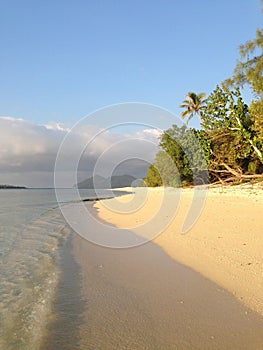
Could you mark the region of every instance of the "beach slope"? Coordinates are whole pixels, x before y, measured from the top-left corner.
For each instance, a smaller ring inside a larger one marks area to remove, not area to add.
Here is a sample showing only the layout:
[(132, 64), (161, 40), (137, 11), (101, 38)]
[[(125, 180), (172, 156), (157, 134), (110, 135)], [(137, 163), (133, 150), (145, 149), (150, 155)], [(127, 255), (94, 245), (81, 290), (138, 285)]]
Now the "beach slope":
[[(158, 188), (150, 189), (134, 189), (134, 193), (113, 199), (98, 202), (94, 205), (101, 219), (123, 229), (128, 229), (139, 235), (148, 234), (145, 229), (147, 222), (147, 228), (152, 227), (152, 232), (157, 234), (153, 242), (158, 245), (173, 259), (197, 271), (230, 292), (241, 302), (263, 316), (263, 224), (262, 218), (263, 210), (263, 191), (262, 186), (245, 185), (232, 187), (220, 187), (208, 190), (203, 210), (193, 226), (187, 233), (182, 234), (181, 229), (186, 215), (193, 200), (193, 189), (183, 189), (179, 195), (178, 190)], [(164, 214), (159, 215), (161, 205), (167, 208), (175, 207), (174, 216), (168, 224)], [(154, 218), (158, 216), (158, 223)], [(169, 195), (164, 194), (168, 191)]]

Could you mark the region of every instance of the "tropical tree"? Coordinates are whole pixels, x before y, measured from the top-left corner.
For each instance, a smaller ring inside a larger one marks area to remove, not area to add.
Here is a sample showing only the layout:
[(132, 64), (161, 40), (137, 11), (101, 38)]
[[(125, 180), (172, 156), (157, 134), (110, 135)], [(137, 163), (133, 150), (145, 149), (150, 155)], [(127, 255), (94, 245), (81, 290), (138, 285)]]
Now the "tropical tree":
[(203, 121), (202, 125), (209, 141), (210, 152), (209, 165), (209, 172), (222, 183), (232, 181), (245, 179), (246, 178), (260, 177), (259, 173), (263, 171), (263, 154), (262, 145), (254, 129), (254, 122), (253, 118), (249, 112), (249, 108), (243, 101), (239, 89), (232, 91), (226, 87), (217, 86), (215, 90), (210, 95), (207, 100), (206, 108), (202, 116)]
[(147, 173), (147, 176), (143, 179), (143, 183), (147, 186), (152, 187), (157, 187), (162, 185), (163, 184), (162, 179), (158, 170), (154, 163), (149, 166)]
[(194, 129), (189, 129), (184, 125), (181, 127), (174, 125), (164, 132), (161, 137), (159, 146), (167, 153), (177, 168), (177, 173), (180, 177), (181, 185), (195, 184), (199, 183), (201, 184), (207, 182), (207, 160), (203, 145), (200, 141), (202, 137), (201, 132)]
[(163, 185), (166, 186), (178, 187), (180, 184), (180, 178), (178, 170), (173, 160), (166, 151), (161, 150), (156, 154), (155, 161), (148, 169), (147, 176), (144, 180), (144, 182), (147, 186), (154, 187)]
[[(255, 38), (246, 42), (246, 43), (240, 46), (239, 51), (240, 56), (233, 73), (233, 76), (225, 81), (224, 84), (229, 87), (230, 86), (239, 86), (248, 85), (252, 90), (254, 94), (255, 98), (250, 104), (249, 111), (251, 115), (254, 120), (254, 124), (253, 128), (256, 133), (258, 138), (261, 139), (261, 144), (263, 144), (263, 74), (263, 29), (257, 29)], [(263, 0), (262, 3), (263, 6)]]
[(193, 92), (189, 92), (186, 96), (186, 98), (180, 106), (180, 108), (184, 108), (185, 109), (181, 114), (181, 118), (183, 119), (187, 118), (187, 123), (196, 115), (197, 115), (201, 123), (202, 119), (201, 112), (205, 107), (205, 100), (206, 94), (204, 93), (197, 94)]
[(234, 70), (233, 77), (225, 81), (226, 86), (233, 86), (235, 85), (242, 86), (247, 83), (250, 86), (257, 97), (263, 99), (263, 30), (258, 29), (256, 32), (256, 36), (254, 40), (247, 41), (244, 45), (241, 45), (239, 50), (240, 58)]

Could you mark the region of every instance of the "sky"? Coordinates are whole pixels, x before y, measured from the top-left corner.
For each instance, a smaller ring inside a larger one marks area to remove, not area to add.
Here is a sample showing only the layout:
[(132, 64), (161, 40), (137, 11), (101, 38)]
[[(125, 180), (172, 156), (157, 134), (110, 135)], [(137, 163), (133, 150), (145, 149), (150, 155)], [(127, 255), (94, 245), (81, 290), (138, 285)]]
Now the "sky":
[[(256, 29), (262, 27), (261, 0), (223, 0), (219, 1), (203, 0), (198, 1), (160, 0), (128, 1), (50, 0), (0, 0), (0, 117), (0, 149), (0, 183), (9, 182), (35, 186), (51, 186), (54, 161), (60, 143), (72, 126), (84, 117), (94, 114), (85, 121), (92, 128), (104, 129), (120, 120), (113, 113), (105, 125), (103, 117), (96, 119), (96, 111), (112, 104), (136, 102), (158, 106), (178, 117), (181, 111), (179, 106), (188, 91), (210, 93), (221, 81), (230, 76), (238, 58), (238, 46), (246, 41), (254, 38)], [(149, 127), (149, 118), (143, 115), (139, 117), (126, 114), (121, 117), (121, 123), (129, 123), (140, 120), (147, 125), (127, 130), (118, 129), (118, 137), (130, 138), (133, 132), (144, 140), (153, 126), (162, 129), (168, 128), (173, 122), (172, 118), (154, 117)], [(154, 144), (149, 160), (154, 157), (156, 149)], [(245, 93), (244, 97), (249, 103), (249, 94)], [(193, 120), (192, 125), (197, 126), (199, 121)], [(43, 140), (41, 148), (38, 141)]]

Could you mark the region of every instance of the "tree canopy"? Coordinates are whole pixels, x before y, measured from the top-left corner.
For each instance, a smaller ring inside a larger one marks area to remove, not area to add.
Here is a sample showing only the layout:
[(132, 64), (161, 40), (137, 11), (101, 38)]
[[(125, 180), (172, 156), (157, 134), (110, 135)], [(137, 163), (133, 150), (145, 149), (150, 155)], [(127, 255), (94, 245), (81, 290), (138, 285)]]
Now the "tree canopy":
[(243, 101), (239, 88), (231, 89), (223, 85), (218, 85), (208, 97), (200, 116), (202, 129), (188, 128), (186, 124), (181, 127), (174, 125), (162, 134), (159, 145), (162, 150), (157, 153), (155, 161), (150, 167), (145, 181), (148, 186), (175, 186), (207, 183), (207, 170), (210, 182), (218, 183), (240, 182), (244, 180), (263, 176), (263, 146), (262, 135), (263, 129), (255, 115), (262, 112), (257, 104), (252, 116), (249, 106)]
[(202, 125), (207, 138), (210, 142), (209, 169), (211, 174), (221, 182), (237, 179), (247, 178), (254, 174), (263, 170), (262, 165), (263, 164), (262, 145), (254, 129), (254, 121), (252, 116), (250, 115), (248, 106), (243, 102), (239, 89), (231, 90), (225, 87), (217, 86), (207, 100), (206, 108), (202, 116)]
[(225, 81), (226, 85), (231, 86), (237, 85), (240, 86), (247, 84), (251, 87), (253, 91), (258, 97), (263, 98), (263, 30), (258, 29), (256, 32), (256, 36), (255, 39), (248, 41), (244, 44), (240, 46), (240, 58), (234, 70), (233, 77), (228, 79)]

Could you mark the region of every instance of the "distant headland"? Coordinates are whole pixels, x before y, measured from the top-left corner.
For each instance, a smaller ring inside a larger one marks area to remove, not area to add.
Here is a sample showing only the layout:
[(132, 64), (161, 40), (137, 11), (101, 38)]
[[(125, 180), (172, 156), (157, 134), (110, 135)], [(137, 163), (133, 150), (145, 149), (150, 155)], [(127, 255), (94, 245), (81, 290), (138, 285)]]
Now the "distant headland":
[(95, 175), (95, 176), (78, 183), (74, 186), (80, 189), (92, 189), (97, 188), (101, 189), (112, 188), (116, 188), (131, 187), (133, 182), (137, 180), (136, 178), (130, 175), (118, 175), (112, 176), (108, 178), (105, 178), (99, 175)]
[(12, 185), (4, 184), (0, 184), (0, 189), (27, 189), (27, 187), (23, 186)]

